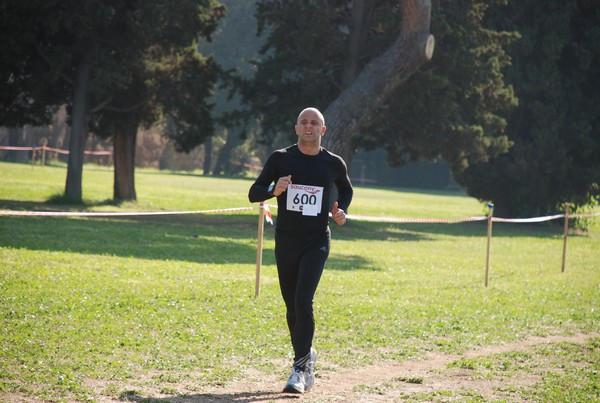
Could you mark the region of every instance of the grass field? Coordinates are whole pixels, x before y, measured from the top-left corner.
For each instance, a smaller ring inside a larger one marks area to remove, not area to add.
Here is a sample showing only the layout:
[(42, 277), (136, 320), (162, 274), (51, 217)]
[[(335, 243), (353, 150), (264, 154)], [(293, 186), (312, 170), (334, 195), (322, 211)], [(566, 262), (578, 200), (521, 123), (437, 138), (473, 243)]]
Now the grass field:
[[(0, 216), (0, 401), (72, 401), (113, 399), (155, 401), (202, 393), (212, 386), (228, 384), (253, 374), (277, 374), (283, 383), (292, 358), (273, 258), (273, 227), (266, 226), (261, 296), (254, 298), (254, 282), (256, 257), (257, 209), (238, 213), (127, 217), (40, 217)], [(453, 355), (485, 346), (522, 341), (532, 337), (595, 334), (585, 345), (558, 344), (516, 353), (452, 361), (446, 370), (468, 370), (472, 376), (488, 378), (538, 374), (541, 378), (532, 385), (516, 385), (511, 392), (516, 401), (574, 402), (600, 399), (600, 221), (597, 217), (587, 233), (570, 233), (565, 273), (561, 273), (563, 239), (561, 222), (537, 224), (493, 224), (490, 284), (485, 288), (486, 223), (438, 224), (398, 224), (350, 221), (345, 227), (332, 227), (332, 252), (315, 300), (317, 327), (315, 344), (320, 354), (319, 370), (330, 373), (380, 362), (417, 360), (429, 353)], [(0, 209), (25, 210), (144, 211), (201, 210), (251, 206), (246, 195), (252, 180), (203, 177), (194, 174), (139, 170), (136, 174), (137, 203), (112, 204), (112, 169), (89, 165), (85, 167), (83, 181), (84, 206), (59, 206), (46, 202), (64, 191), (65, 167), (0, 163)], [(432, 192), (356, 187), (351, 213), (361, 215), (431, 218), (458, 218), (486, 214), (484, 204), (456, 192)], [(430, 393), (400, 394), (397, 401), (507, 401), (460, 389), (434, 395)], [(356, 394), (368, 391), (373, 385), (356, 385)]]

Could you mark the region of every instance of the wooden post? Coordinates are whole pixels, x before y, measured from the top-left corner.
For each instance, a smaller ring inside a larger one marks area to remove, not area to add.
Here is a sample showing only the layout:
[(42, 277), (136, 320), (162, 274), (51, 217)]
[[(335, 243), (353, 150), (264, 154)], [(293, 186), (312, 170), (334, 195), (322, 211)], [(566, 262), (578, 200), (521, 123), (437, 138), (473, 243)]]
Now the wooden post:
[(36, 156), (36, 147), (34, 147), (36, 146), (32, 147), (32, 169), (34, 168)]
[(487, 232), (487, 248), (486, 261), (485, 282), (485, 287), (487, 287), (489, 282), (489, 278), (490, 256), (491, 239), (492, 231), (492, 221), (494, 204), (489, 202), (488, 207), (489, 211), (488, 212), (488, 216), (487, 223), (488, 221)]
[(255, 297), (258, 297), (260, 294), (260, 282), (262, 262), (263, 237), (264, 231), (264, 202), (260, 202), (259, 207), (258, 230), (258, 243), (257, 250), (256, 267), (255, 290)]
[(45, 166), (46, 154), (46, 147), (45, 142), (42, 146), (42, 156), (41, 165), (44, 166)]
[(563, 247), (562, 264), (562, 268), (561, 272), (565, 272), (566, 262), (567, 243), (568, 233), (568, 227), (569, 215), (570, 203), (566, 202), (565, 205), (564, 227), (564, 236)]

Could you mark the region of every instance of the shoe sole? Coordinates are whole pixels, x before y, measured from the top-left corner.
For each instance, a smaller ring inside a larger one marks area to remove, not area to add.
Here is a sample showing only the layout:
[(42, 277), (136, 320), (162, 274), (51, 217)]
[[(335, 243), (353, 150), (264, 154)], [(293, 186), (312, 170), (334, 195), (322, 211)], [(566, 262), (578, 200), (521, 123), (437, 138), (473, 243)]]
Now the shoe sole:
[(291, 386), (286, 385), (283, 390), (284, 393), (288, 393), (301, 394), (305, 392), (303, 391), (301, 391)]

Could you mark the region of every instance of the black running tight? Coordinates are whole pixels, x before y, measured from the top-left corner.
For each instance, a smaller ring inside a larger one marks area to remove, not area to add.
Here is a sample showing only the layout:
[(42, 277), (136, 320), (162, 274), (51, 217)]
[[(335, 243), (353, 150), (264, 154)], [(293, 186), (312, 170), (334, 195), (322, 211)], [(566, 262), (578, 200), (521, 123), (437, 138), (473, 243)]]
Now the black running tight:
[(302, 235), (283, 233), (275, 233), (275, 254), (281, 292), (287, 311), (286, 316), (296, 361), (309, 354), (313, 339), (315, 327), (313, 311), (313, 304), (314, 296), (329, 254), (330, 244), (330, 233), (328, 228), (323, 234), (309, 237)]

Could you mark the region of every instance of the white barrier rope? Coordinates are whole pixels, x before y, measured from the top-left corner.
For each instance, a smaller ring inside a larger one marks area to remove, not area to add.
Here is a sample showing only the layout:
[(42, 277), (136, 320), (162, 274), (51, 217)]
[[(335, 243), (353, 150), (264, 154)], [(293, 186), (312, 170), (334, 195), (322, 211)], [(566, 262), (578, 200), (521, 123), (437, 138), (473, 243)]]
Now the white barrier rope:
[(600, 216), (600, 213), (594, 213), (590, 214), (571, 214), (570, 213), (569, 218), (589, 218), (597, 216)]
[[(0, 216), (81, 216), (94, 217), (127, 216), (154, 216), (215, 213), (226, 213), (259, 209), (259, 233), (258, 237), (255, 297), (259, 297), (260, 289), (260, 276), (262, 261), (262, 248), (264, 224), (264, 220), (273, 224), (269, 208), (278, 206), (261, 203), (257, 206), (206, 210), (180, 211), (146, 212), (86, 212), (28, 211), (0, 210)], [(355, 215), (346, 215), (351, 220), (377, 222), (402, 223), (455, 223), (481, 221), (488, 220), (488, 245), (486, 263), (485, 286), (488, 287), (489, 275), (489, 260), (492, 222), (533, 223), (565, 218), (565, 236), (564, 241), (562, 271), (565, 272), (566, 243), (569, 217), (582, 218), (600, 216), (600, 213), (588, 214), (580, 214), (568, 215), (568, 204), (565, 214), (558, 214), (550, 216), (540, 217), (510, 219), (493, 217), (493, 205), (490, 204), (490, 216), (479, 216), (462, 218), (448, 219), (406, 218), (382, 217)]]
[[(495, 222), (519, 223), (535, 223), (549, 221), (565, 217), (565, 214), (555, 214), (557, 215), (539, 217), (525, 218), (514, 218), (512, 219), (508, 218), (492, 217), (492, 221)], [(573, 217), (570, 214), (569, 217)]]
[(384, 217), (368, 216), (347, 214), (347, 218), (350, 220), (362, 221), (377, 222), (405, 223), (454, 223), (465, 222), (482, 221), (487, 219), (487, 217), (483, 216), (468, 217), (464, 218), (446, 219), (439, 219), (417, 218), (404, 218)]
[[(32, 211), (0, 210), (0, 216), (76, 216), (99, 217), (122, 216), (143, 216), (176, 215), (208, 214), (219, 213), (226, 213), (252, 210), (260, 207), (238, 207), (236, 208), (230, 208), (206, 210), (176, 211), (148, 212), (141, 212), (137, 211), (129, 212), (78, 212), (44, 211)], [(484, 221), (489, 218), (486, 216), (476, 216), (460, 218), (439, 219), (427, 218), (407, 218), (357, 215), (347, 214), (349, 220), (373, 222), (406, 223), (454, 223)], [(492, 222), (521, 223), (535, 223), (553, 220), (566, 217), (564, 213), (549, 216), (525, 218), (508, 218), (492, 217)], [(600, 212), (591, 214), (570, 214), (568, 218), (588, 218), (600, 216)], [(277, 208), (277, 206), (264, 203), (264, 207), (270, 219), (270, 213), (269, 208)]]
[[(467, 222), (484, 221), (489, 218), (486, 216), (476, 216), (463, 218), (445, 219), (412, 218), (404, 218), (382, 217), (370, 216), (354, 215), (348, 214), (347, 218), (351, 220), (377, 222), (408, 223), (456, 223)], [(556, 214), (556, 215), (526, 218), (507, 218), (493, 217), (491, 218), (493, 222), (517, 223), (536, 223), (554, 220), (557, 219), (564, 218), (566, 214)], [(600, 216), (600, 213), (594, 213), (592, 214), (569, 214), (568, 218), (589, 218), (597, 216)]]
[(73, 212), (29, 211), (0, 210), (0, 216), (81, 216), (96, 217), (119, 216), (147, 216), (170, 215), (201, 214), (230, 212), (245, 211), (255, 209), (255, 207), (244, 207), (242, 208), (232, 208), (208, 210), (182, 211), (150, 212)]

